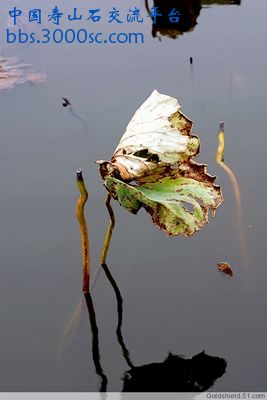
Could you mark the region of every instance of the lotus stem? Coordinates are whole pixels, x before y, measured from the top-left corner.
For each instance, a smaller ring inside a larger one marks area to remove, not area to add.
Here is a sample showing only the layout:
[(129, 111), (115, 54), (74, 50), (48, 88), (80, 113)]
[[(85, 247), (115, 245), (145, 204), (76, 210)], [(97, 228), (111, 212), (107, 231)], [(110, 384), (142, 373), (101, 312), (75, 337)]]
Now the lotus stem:
[(243, 224), (243, 215), (241, 199), (241, 194), (239, 184), (237, 179), (234, 173), (228, 165), (224, 161), (225, 136), (224, 135), (224, 122), (220, 122), (219, 130), (218, 135), (218, 146), (216, 156), (216, 160), (218, 164), (222, 167), (227, 174), (230, 180), (234, 194), (236, 205), (237, 228), (238, 232), (242, 261), (245, 268), (247, 284), (249, 280), (248, 271), (249, 273), (249, 265), (248, 254), (247, 250), (246, 237)]
[(110, 218), (110, 222), (107, 230), (100, 257), (100, 263), (101, 265), (106, 263), (106, 259), (112, 235), (115, 224), (115, 218), (113, 210), (110, 203), (111, 201), (111, 195), (108, 193), (105, 200), (105, 204), (107, 208)]
[(223, 158), (225, 145), (224, 132), (224, 122), (220, 122), (219, 130), (218, 135), (218, 146), (216, 155), (216, 159), (217, 163), (223, 162)]
[(76, 216), (79, 223), (80, 229), (81, 242), (82, 252), (83, 277), (83, 292), (88, 294), (90, 286), (90, 259), (89, 244), (88, 233), (85, 216), (84, 215), (84, 207), (86, 202), (88, 198), (88, 194), (83, 178), (81, 169), (76, 173), (76, 181), (78, 189), (80, 193), (80, 196), (77, 202), (76, 207)]

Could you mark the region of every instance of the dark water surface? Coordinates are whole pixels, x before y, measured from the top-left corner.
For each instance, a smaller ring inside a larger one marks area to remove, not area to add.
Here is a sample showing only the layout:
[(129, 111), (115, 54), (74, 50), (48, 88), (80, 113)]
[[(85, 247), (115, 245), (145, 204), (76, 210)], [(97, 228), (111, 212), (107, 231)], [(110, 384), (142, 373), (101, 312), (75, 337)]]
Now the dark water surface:
[[(267, 57), (266, 0), (243, 0), (240, 5), (212, 5), (201, 9), (195, 29), (173, 39), (163, 36), (161, 41), (151, 36), (152, 22), (148, 17), (137, 29), (145, 34), (145, 43), (138, 45), (18, 45), (2, 45), (2, 56), (17, 57), (38, 72), (47, 74), (47, 82), (36, 85), (28, 83), (0, 92), (0, 306), (0, 391), (99, 391), (100, 383), (91, 354), (92, 335), (84, 300), (81, 293), (81, 263), (79, 229), (75, 217), (75, 205), (78, 194), (75, 184), (75, 171), (81, 167), (90, 193), (87, 209), (92, 255), (92, 270), (96, 269), (108, 219), (103, 200), (105, 193), (94, 160), (110, 158), (132, 114), (154, 89), (177, 98), (184, 113), (194, 121), (194, 131), (201, 139), (202, 148), (199, 160), (208, 164), (210, 173), (218, 175), (218, 183), (222, 186), (225, 201), (210, 224), (192, 238), (170, 238), (151, 224), (150, 217), (143, 211), (136, 216), (131, 215), (114, 203), (116, 226), (107, 262), (123, 299), (123, 323), (121, 331), (133, 365), (140, 366), (165, 360), (169, 352), (190, 358), (204, 350), (207, 354), (227, 360), (226, 373), (217, 380), (211, 391), (267, 391), (266, 374), (267, 352), (266, 261), (266, 151)], [(108, 380), (107, 391), (121, 391), (123, 386), (122, 376), (130, 367), (116, 335), (117, 319), (117, 305), (115, 293), (104, 272), (100, 271), (92, 295), (99, 335), (99, 349), (103, 371)], [(224, 119), (226, 138), (225, 160), (235, 173), (241, 188), (244, 226), (249, 260), (249, 274), (245, 273), (238, 235), (234, 195), (227, 173), (215, 163), (218, 123)], [(231, 280), (217, 271), (216, 262), (228, 261), (234, 267), (234, 276)], [(68, 13), (73, 7), (88, 8), (84, 1), (78, 0), (75, 5), (70, 1), (58, 1), (57, 5)], [(5, 28), (8, 7), (12, 2), (5, 0), (0, 5), (1, 31)], [(116, 5), (122, 11), (134, 6), (145, 8), (143, 3), (117, 0)], [(71, 329), (66, 328), (73, 312), (82, 299), (83, 306)], [(62, 105), (61, 96), (69, 97), (78, 118)], [(107, 9), (106, 1), (97, 1), (97, 7)], [(55, 4), (49, 0), (43, 10), (50, 10)], [(110, 25), (102, 23), (101, 30), (110, 31)], [(27, 7), (36, 6), (35, 2), (28, 0)], [(193, 66), (188, 62), (193, 56)]]

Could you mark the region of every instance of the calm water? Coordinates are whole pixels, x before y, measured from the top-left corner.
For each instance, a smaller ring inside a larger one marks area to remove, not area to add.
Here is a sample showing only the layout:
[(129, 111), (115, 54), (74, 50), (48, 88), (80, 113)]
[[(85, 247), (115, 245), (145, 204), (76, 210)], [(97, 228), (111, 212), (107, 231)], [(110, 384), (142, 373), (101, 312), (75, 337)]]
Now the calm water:
[[(123, 323), (121, 331), (133, 365), (140, 366), (165, 360), (169, 352), (190, 358), (203, 350), (211, 356), (223, 358), (227, 363), (226, 371), (210, 390), (221, 391), (267, 391), (266, 376), (267, 349), (266, 293), (267, 275), (265, 262), (266, 250), (266, 172), (267, 36), (266, 22), (267, 6), (266, 0), (242, 0), (241, 5), (212, 5), (201, 9), (195, 29), (174, 39), (164, 36), (161, 41), (151, 36), (152, 22), (148, 17), (139, 28), (145, 35), (145, 44), (104, 46), (60, 45), (27, 46), (2, 44), (2, 56), (17, 56), (21, 61), (31, 64), (34, 71), (46, 74), (47, 83), (18, 85), (12, 90), (0, 91), (0, 182), (0, 391), (99, 391), (100, 380), (95, 371), (91, 346), (92, 336), (85, 303), (81, 293), (81, 264), (79, 231), (75, 216), (76, 199), (75, 172), (81, 166), (90, 194), (87, 210), (91, 244), (92, 269), (96, 270), (108, 217), (103, 201), (105, 194), (94, 160), (110, 158), (132, 114), (154, 89), (177, 98), (184, 112), (194, 121), (194, 131), (200, 136), (202, 147), (199, 160), (208, 164), (210, 173), (218, 175), (218, 183), (222, 186), (225, 201), (210, 224), (192, 238), (169, 238), (151, 224), (150, 218), (144, 211), (134, 217), (114, 203), (116, 226), (107, 262), (123, 299)], [(99, 335), (99, 348), (102, 368), (108, 380), (107, 391), (121, 391), (123, 386), (122, 376), (130, 367), (116, 335), (117, 319), (117, 305), (115, 293), (104, 272), (100, 271), (92, 295)], [(225, 160), (235, 173), (241, 189), (243, 210), (243, 221), (249, 260), (249, 273), (245, 273), (238, 235), (234, 195), (228, 176), (215, 162), (218, 123), (221, 119), (225, 121), (226, 143)], [(216, 262), (228, 261), (234, 267), (234, 277), (230, 279), (217, 272)], [(8, 7), (12, 2), (3, 0), (0, 7), (1, 31), (5, 29)], [(117, 0), (116, 5), (122, 11), (134, 5), (144, 8), (144, 3)], [(83, 306), (72, 327), (64, 335), (74, 310), (82, 299)], [(75, 115), (62, 106), (61, 95), (71, 99)], [(56, 4), (68, 13), (73, 6), (73, 2), (64, 0)], [(85, 1), (77, 0), (75, 6), (86, 9)], [(55, 4), (49, 0), (43, 10), (50, 10)], [(107, 10), (106, 2), (102, 0), (96, 5)], [(110, 29), (108, 24), (101, 24), (102, 31)], [(28, 0), (27, 7), (36, 6), (35, 2)], [(193, 65), (188, 62), (191, 56), (194, 60)]]

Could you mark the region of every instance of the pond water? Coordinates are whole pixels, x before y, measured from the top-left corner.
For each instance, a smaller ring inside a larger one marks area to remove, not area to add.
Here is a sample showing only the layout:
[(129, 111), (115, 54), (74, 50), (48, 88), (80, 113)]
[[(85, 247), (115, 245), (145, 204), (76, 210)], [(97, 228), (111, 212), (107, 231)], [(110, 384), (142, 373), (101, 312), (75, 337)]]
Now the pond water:
[[(239, 5), (228, 2), (204, 2), (197, 16), (197, 23), (191, 30), (172, 38), (159, 31), (152, 37), (152, 20), (146, 17), (134, 30), (144, 34), (144, 43), (107, 45), (49, 44), (38, 45), (6, 44), (2, 40), (1, 57), (17, 57), (18, 62), (30, 64), (32, 71), (46, 77), (46, 82), (24, 82), (9, 90), (0, 90), (0, 222), (0, 391), (98, 391), (103, 383), (108, 391), (122, 391), (124, 373), (134, 367), (163, 362), (170, 353), (190, 359), (204, 350), (209, 356), (218, 357), (227, 363), (207, 386), (213, 391), (266, 391), (267, 333), (266, 308), (266, 210), (264, 206), (267, 193), (265, 152), (267, 147), (266, 124), (267, 84), (266, 22), (267, 4), (265, 0), (242, 0)], [(86, 209), (90, 234), (92, 271), (97, 270), (100, 251), (109, 219), (104, 203), (105, 191), (94, 160), (110, 158), (133, 113), (155, 88), (178, 99), (184, 113), (194, 121), (194, 131), (201, 139), (201, 153), (197, 160), (208, 164), (210, 173), (218, 175), (217, 182), (223, 188), (224, 202), (208, 225), (191, 238), (177, 237), (169, 238), (151, 223), (150, 216), (142, 211), (135, 217), (113, 202), (116, 225), (106, 263), (117, 285), (111, 285), (104, 270), (100, 270), (91, 294), (98, 328), (98, 355), (94, 346), (95, 361), (101, 356), (102, 378), (97, 374), (92, 354), (92, 334), (81, 286), (81, 259), (79, 230), (75, 215), (75, 206), (78, 194), (75, 182), (76, 169), (82, 168), (90, 197)], [(242, 221), (238, 220), (235, 197), (229, 176), (215, 161), (219, 120), (225, 121), (225, 161), (235, 174), (241, 191)], [(1, 38), (6, 30), (8, 10), (12, 2), (5, 0), (0, 5)], [(232, 279), (217, 271), (216, 264), (223, 261), (229, 262), (235, 271)], [(124, 13), (134, 5), (145, 11), (145, 3), (116, 0), (116, 6)], [(60, 0), (56, 3), (66, 14), (73, 9), (73, 2)], [(117, 330), (118, 319), (117, 308), (123, 298), (123, 317), (121, 329)], [(157, 375), (152, 366), (150, 371), (137, 369), (146, 381), (148, 374)], [(82, 10), (89, 9), (85, 1), (77, 0), (75, 6)], [(61, 97), (69, 98), (73, 108), (63, 107)], [(48, 13), (55, 4), (48, 0), (42, 9)], [(106, 1), (97, 1), (97, 7), (108, 11)], [(110, 24), (103, 22), (99, 30), (110, 32)], [(36, 2), (27, 0), (27, 9), (36, 7)], [(128, 24), (115, 29), (129, 31)]]

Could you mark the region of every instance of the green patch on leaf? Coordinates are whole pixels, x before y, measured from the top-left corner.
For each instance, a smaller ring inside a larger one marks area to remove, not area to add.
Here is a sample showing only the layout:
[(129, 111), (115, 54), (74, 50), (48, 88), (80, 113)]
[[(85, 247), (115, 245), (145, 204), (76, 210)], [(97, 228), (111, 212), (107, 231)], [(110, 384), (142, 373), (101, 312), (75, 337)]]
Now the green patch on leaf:
[(112, 177), (106, 177), (104, 184), (113, 197), (128, 211), (135, 214), (143, 207), (151, 214), (153, 222), (161, 229), (171, 236), (182, 234), (189, 236), (202, 229), (203, 225), (208, 222), (208, 215), (210, 210), (213, 213), (220, 203), (222, 199), (219, 187), (213, 185), (212, 180), (199, 181), (195, 179), (182, 177), (177, 172), (176, 176), (165, 177), (154, 182), (143, 184), (136, 186), (128, 184)]

